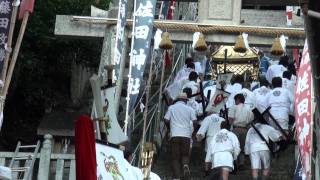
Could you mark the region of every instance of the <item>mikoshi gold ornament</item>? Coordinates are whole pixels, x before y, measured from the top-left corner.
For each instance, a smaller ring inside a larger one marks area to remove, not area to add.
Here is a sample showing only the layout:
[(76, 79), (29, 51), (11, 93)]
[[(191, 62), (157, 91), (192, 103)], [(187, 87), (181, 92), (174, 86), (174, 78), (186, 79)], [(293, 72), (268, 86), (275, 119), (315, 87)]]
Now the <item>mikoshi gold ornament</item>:
[(243, 53), (247, 51), (247, 48), (246, 48), (244, 40), (243, 35), (240, 34), (237, 38), (236, 41), (234, 48), (234, 51), (239, 53)]
[(273, 42), (271, 49), (271, 54), (277, 56), (281, 56), (284, 52), (284, 50), (280, 42), (280, 40), (277, 36)]
[(168, 50), (173, 48), (173, 44), (169, 36), (169, 33), (168, 32), (164, 32), (162, 35), (162, 38), (160, 42), (159, 47), (161, 49)]
[(196, 43), (194, 49), (197, 51), (206, 51), (208, 47), (205, 41), (205, 38), (203, 34), (201, 33), (200, 32), (199, 38)]

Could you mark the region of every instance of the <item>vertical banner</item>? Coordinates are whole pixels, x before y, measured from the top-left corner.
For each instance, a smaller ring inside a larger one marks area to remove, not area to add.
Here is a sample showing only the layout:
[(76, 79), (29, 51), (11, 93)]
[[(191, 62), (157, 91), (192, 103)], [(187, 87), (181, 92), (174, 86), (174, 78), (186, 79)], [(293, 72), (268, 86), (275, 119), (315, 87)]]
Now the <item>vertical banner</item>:
[(123, 49), (126, 47), (123, 47), (124, 38), (127, 12), (128, 12), (127, 8), (128, 4), (127, 0), (119, 0), (119, 7), (117, 23), (116, 31), (115, 50), (114, 55), (115, 71), (115, 80), (118, 80), (120, 71), (120, 66), (121, 62), (123, 59), (122, 55)]
[(311, 166), (312, 156), (312, 137), (313, 129), (312, 101), (312, 75), (307, 41), (306, 39), (303, 51), (302, 58), (300, 65), (299, 70), (297, 77), (298, 80), (296, 85), (295, 98), (295, 106), (296, 128), (296, 136), (298, 143), (301, 157), (302, 169), (303, 176), (305, 176), (307, 180), (311, 180), (312, 170)]
[(143, 76), (146, 63), (148, 61), (151, 59), (150, 52), (152, 33), (153, 35), (153, 26), (154, 16), (155, 10), (156, 0), (137, 0), (136, 2), (135, 21), (134, 33), (134, 37), (132, 41), (134, 42), (133, 47), (131, 51), (130, 58), (131, 74), (129, 74), (128, 90), (130, 94), (129, 99), (129, 109), (127, 110), (130, 114), (133, 110), (140, 90), (141, 83), (143, 82)]
[(14, 0), (0, 0), (0, 72), (2, 72), (3, 68), (3, 63), (5, 58), (6, 50), (6, 46), (8, 39), (8, 35), (10, 26), (10, 22), (12, 10), (12, 1)]

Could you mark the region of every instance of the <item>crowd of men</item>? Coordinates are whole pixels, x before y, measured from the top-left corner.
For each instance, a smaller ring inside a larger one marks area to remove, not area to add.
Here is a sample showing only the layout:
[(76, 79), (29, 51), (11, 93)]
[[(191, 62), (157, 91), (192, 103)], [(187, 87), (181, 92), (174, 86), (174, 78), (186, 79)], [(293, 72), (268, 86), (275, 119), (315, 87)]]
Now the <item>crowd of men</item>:
[(270, 61), (263, 53), (259, 53), (261, 60), (261, 73), (258, 83), (250, 83), (244, 82), (243, 76), (238, 75), (234, 75), (231, 84), (227, 84), (223, 90), (230, 94), (226, 100), (224, 108), (217, 112), (214, 110), (208, 112), (204, 110), (202, 101), (212, 101), (208, 97), (199, 95), (200, 87), (200, 82), (204, 88), (200, 90), (207, 92), (207, 88), (211, 89), (213, 95), (216, 87), (214, 81), (205, 81), (203, 75), (195, 70), (195, 65), (191, 58), (188, 58), (185, 65), (177, 74), (175, 81), (166, 90), (167, 97), (172, 100), (164, 117), (164, 120), (170, 133), (171, 152), (171, 156), (173, 179), (190, 179), (190, 170), (189, 163), (193, 140), (200, 142), (205, 139), (205, 148), (206, 156), (204, 160), (205, 164), (206, 179), (228, 180), (230, 172), (234, 171), (235, 169), (242, 170), (244, 167), (245, 154), (249, 156), (251, 162), (252, 176), (254, 180), (260, 179), (264, 180), (268, 179), (269, 174), (271, 157), (270, 154), (275, 150), (270, 148), (270, 142), (287, 141), (294, 126), (293, 107), (295, 76), (295, 72), (290, 70), (287, 56), (281, 57), (279, 63), (271, 65), (265, 61)]

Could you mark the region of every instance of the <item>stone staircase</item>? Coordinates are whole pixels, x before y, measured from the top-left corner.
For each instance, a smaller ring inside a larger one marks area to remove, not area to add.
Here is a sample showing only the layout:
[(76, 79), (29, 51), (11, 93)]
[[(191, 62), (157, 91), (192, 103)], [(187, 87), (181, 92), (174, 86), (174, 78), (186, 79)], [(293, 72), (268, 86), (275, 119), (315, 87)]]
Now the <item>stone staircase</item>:
[[(279, 153), (277, 157), (272, 158), (270, 176), (269, 180), (292, 180), (293, 178), (295, 166), (294, 145), (290, 145), (289, 148), (284, 151)], [(162, 148), (158, 154), (155, 164), (152, 171), (156, 173), (160, 176), (162, 180), (172, 180), (171, 160), (170, 147), (168, 142), (164, 142)], [(191, 155), (190, 163), (191, 179), (194, 180), (200, 180), (205, 179), (204, 174), (204, 163), (205, 153), (203, 152), (204, 146), (202, 143), (194, 143)], [(245, 167), (243, 170), (239, 171), (235, 174), (231, 174), (229, 180), (248, 180), (252, 179), (251, 177), (250, 160), (247, 155), (245, 162)]]

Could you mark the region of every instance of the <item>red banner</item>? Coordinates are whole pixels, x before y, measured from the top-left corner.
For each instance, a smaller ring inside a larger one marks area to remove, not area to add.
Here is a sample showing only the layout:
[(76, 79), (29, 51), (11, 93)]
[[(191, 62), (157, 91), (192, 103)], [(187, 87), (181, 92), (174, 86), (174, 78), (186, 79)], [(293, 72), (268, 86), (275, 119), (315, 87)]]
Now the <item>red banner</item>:
[(295, 106), (296, 128), (296, 136), (298, 143), (301, 156), (303, 175), (306, 180), (311, 180), (311, 175), (312, 147), (313, 120), (312, 113), (312, 78), (310, 58), (308, 48), (307, 41), (305, 41), (303, 52), (298, 74), (295, 95)]

